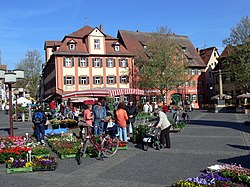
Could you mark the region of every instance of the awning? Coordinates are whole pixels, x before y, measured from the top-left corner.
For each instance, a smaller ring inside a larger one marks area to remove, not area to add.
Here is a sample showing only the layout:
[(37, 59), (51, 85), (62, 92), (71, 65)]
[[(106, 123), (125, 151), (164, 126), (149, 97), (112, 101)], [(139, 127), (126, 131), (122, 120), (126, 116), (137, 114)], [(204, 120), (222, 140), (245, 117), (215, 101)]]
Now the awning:
[(91, 103), (96, 101), (97, 99), (98, 101), (98, 98), (94, 98), (84, 97), (74, 97), (76, 98), (71, 98), (71, 102), (76, 103), (82, 103), (91, 102)]
[(245, 93), (247, 94), (238, 95), (237, 98), (239, 99), (250, 98), (250, 93)]
[(107, 96), (111, 97), (123, 95), (144, 95), (144, 91), (139, 89), (125, 88), (95, 88), (93, 89), (85, 90), (76, 92), (72, 92), (67, 94), (62, 95), (62, 98), (81, 97), (103, 97)]

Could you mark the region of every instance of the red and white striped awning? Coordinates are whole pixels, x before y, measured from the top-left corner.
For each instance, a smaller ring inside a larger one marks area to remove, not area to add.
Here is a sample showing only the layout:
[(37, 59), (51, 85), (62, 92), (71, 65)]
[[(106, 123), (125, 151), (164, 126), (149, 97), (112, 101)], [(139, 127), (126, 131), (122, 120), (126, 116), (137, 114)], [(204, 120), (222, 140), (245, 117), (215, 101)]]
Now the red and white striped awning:
[(125, 95), (144, 95), (144, 91), (139, 89), (125, 88), (94, 88), (92, 89), (86, 90), (74, 92), (69, 93), (62, 95), (62, 98), (80, 97), (103, 97), (107, 96), (111, 97)]

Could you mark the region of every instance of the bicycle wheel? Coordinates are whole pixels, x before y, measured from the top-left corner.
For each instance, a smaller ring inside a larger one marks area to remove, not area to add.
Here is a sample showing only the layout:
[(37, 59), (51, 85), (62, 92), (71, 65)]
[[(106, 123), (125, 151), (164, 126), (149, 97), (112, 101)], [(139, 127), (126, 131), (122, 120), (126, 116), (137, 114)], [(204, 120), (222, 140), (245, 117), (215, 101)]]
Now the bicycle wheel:
[(119, 141), (117, 137), (115, 137), (113, 138), (108, 135), (103, 139), (101, 148), (102, 150), (102, 154), (106, 157), (111, 157), (117, 152), (119, 144)]

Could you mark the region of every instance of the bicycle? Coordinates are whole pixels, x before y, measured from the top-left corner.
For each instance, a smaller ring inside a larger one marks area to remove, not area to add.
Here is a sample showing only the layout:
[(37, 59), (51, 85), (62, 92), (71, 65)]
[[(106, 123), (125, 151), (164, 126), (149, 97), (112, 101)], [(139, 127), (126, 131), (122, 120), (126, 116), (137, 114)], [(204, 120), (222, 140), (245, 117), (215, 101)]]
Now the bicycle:
[[(99, 141), (100, 142), (96, 141), (95, 137), (92, 132), (86, 129), (88, 126), (83, 125), (83, 128), (80, 130), (83, 132), (80, 132), (82, 142), (81, 143), (81, 147), (78, 154), (77, 155), (76, 160), (79, 166), (81, 164), (83, 156), (84, 157), (86, 157), (87, 150), (91, 145), (95, 148), (94, 149), (98, 151), (98, 157), (96, 158), (100, 159), (101, 157), (102, 161), (104, 157), (108, 158), (113, 156), (117, 152), (119, 144), (119, 141), (117, 137), (115, 135), (114, 137), (107, 133), (108, 131), (103, 133), (100, 137)], [(88, 134), (86, 132), (87, 130)]]

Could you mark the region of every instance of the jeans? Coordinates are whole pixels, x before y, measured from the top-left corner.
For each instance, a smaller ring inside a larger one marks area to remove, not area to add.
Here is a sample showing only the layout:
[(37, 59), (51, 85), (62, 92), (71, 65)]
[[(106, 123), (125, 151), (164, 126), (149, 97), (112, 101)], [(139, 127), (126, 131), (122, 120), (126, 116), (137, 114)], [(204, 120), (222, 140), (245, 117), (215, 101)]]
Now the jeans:
[(125, 127), (118, 127), (119, 133), (119, 140), (122, 141), (127, 142), (127, 128)]
[(94, 124), (94, 134), (97, 135), (101, 135), (103, 133), (104, 127), (104, 123), (105, 122), (101, 121), (101, 119), (95, 119)]
[(45, 132), (44, 124), (43, 123), (41, 124), (35, 124), (35, 128), (34, 132), (36, 136), (38, 142), (41, 142), (41, 140), (44, 140)]

